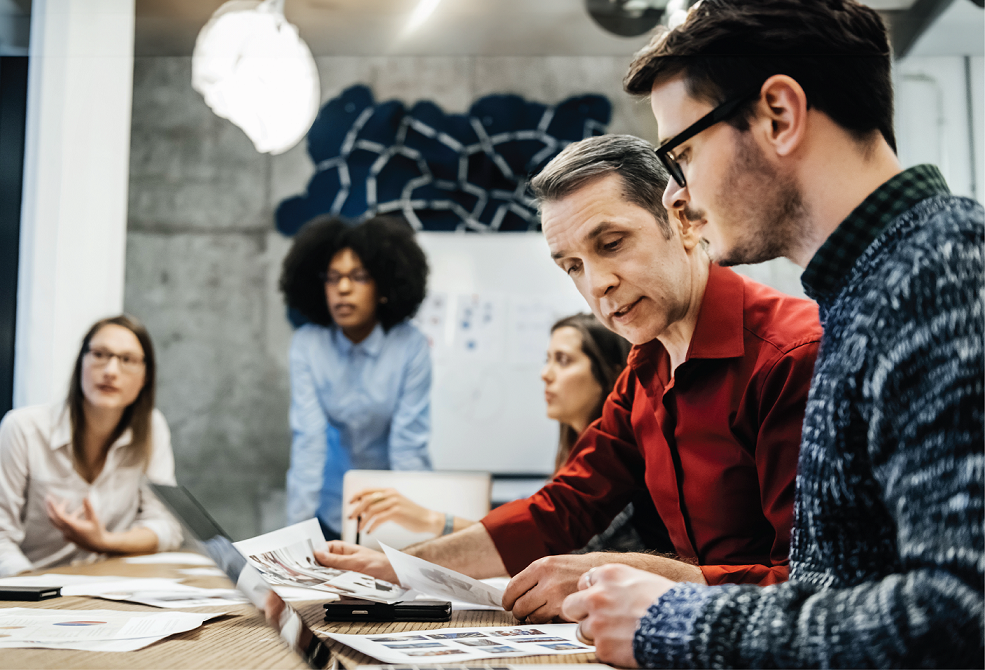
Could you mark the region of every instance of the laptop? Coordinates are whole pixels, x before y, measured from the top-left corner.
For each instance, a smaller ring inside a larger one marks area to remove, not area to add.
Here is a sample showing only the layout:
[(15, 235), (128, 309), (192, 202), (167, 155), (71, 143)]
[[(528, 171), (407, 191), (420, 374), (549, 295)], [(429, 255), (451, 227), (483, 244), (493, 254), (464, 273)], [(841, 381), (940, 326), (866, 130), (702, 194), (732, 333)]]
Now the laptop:
[[(207, 554), (256, 608), (261, 611), (267, 624), (275, 630), (282, 641), (312, 668), (318, 670), (328, 668), (333, 660), (328, 641), (319, 638), (296, 611), (275, 592), (241, 552), (234, 547), (229, 536), (187, 489), (181, 486), (160, 485), (148, 481), (148, 486), (185, 528), (203, 553)], [(556, 670), (576, 670), (609, 669), (607, 665), (595, 664), (513, 665), (498, 663), (491, 666), (473, 663), (467, 665), (444, 665), (358, 666), (367, 670), (533, 670), (537, 668)]]

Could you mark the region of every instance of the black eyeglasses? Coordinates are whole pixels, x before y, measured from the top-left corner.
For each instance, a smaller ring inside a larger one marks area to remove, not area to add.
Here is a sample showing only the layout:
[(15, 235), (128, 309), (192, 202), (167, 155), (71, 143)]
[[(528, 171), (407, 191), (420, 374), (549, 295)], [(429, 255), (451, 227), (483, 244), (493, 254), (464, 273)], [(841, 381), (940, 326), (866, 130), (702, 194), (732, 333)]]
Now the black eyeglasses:
[(755, 89), (723, 103), (704, 116), (680, 133), (655, 149), (655, 154), (681, 188), (686, 187), (686, 180), (682, 170), (676, 159), (671, 152), (683, 143), (712, 126), (731, 117), (739, 111), (742, 105), (752, 99), (760, 97), (761, 86), (757, 86)]

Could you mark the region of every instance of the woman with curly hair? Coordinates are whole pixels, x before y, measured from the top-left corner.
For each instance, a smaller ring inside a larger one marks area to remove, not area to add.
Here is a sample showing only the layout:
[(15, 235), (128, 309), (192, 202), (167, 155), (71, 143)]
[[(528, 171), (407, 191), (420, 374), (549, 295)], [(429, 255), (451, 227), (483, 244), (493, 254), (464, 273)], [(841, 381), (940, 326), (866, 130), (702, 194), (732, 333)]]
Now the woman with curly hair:
[(290, 355), (292, 401), (290, 419), (293, 435), (290, 468), (287, 475), (288, 521), (294, 523), (317, 516), (328, 539), (340, 537), (342, 477), (348, 469), (430, 470), (431, 464), (427, 448), (430, 426), (431, 363), (428, 341), (409, 321), (425, 297), (428, 264), (411, 228), (401, 220), (377, 216), (354, 226), (324, 215), (309, 222), (299, 232), (284, 262), (280, 283), (287, 305), (309, 321), (294, 333)]

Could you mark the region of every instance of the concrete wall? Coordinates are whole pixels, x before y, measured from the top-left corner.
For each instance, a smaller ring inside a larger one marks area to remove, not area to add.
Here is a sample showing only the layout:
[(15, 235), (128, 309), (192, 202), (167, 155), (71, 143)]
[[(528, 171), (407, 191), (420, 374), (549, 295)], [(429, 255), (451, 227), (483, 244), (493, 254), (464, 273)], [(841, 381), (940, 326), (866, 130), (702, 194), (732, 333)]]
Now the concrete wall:
[[(278, 157), (257, 154), (243, 132), (213, 114), (191, 87), (190, 58), (136, 58), (134, 72), (125, 309), (145, 320), (157, 345), (159, 365), (158, 404), (170, 423), (180, 482), (188, 486), (237, 540), (283, 524), (283, 484), (289, 456), (287, 353), (291, 334), (276, 287), (280, 263), (289, 245), (273, 228), (272, 215), (277, 202), (304, 189), (313, 169), (302, 144)], [(323, 99), (330, 99), (355, 82), (370, 85), (378, 100), (396, 98), (408, 103), (431, 98), (447, 112), (463, 112), (482, 94), (511, 92), (549, 104), (585, 92), (605, 94), (614, 105), (610, 132), (637, 134), (654, 142), (656, 127), (648, 105), (622, 94), (621, 83), (628, 57), (330, 57), (318, 59)], [(752, 270), (757, 278), (797, 294), (799, 270), (783, 260)]]

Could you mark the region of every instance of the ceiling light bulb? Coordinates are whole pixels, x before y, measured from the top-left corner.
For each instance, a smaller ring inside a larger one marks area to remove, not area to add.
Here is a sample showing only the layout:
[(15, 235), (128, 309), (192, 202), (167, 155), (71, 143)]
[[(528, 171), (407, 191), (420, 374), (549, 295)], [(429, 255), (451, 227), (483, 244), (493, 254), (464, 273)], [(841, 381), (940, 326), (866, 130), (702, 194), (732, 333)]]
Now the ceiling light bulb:
[(297, 28), (286, 20), (282, 12), (283, 0), (230, 0), (219, 8), (198, 35), (192, 59), (192, 86), (218, 116), (228, 119), (243, 130), (261, 153), (279, 154), (291, 148), (306, 135), (318, 112), (320, 101), (320, 89), (317, 69), (309, 48), (299, 36)]

